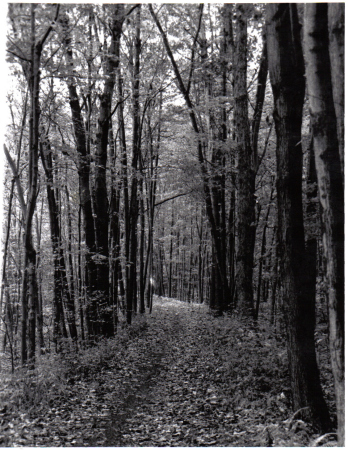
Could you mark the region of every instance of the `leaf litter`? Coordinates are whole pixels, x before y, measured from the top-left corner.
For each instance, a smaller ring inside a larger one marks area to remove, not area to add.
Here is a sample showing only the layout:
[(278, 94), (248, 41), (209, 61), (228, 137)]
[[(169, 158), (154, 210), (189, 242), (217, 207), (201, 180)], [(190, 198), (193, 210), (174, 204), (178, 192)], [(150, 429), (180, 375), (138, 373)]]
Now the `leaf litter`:
[(0, 413), (0, 445), (8, 447), (29, 446), (99, 447), (146, 446), (162, 447), (217, 446), (306, 446), (318, 438), (309, 425), (302, 421), (291, 422), (290, 397), (285, 344), (265, 320), (252, 328), (242, 323), (240, 319), (228, 317), (213, 317), (205, 305), (189, 304), (172, 299), (156, 298), (152, 315), (136, 316), (133, 327), (122, 329), (115, 338), (83, 352), (59, 360), (64, 368), (61, 382), (47, 387), (49, 400), (37, 403), (31, 409), (25, 406)]

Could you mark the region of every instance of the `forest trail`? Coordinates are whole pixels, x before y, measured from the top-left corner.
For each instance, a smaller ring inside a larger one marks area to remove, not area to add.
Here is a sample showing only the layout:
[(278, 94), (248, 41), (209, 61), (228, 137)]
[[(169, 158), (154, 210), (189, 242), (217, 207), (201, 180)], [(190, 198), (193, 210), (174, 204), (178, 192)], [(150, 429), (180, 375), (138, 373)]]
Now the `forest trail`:
[(115, 339), (88, 351), (88, 362), (74, 360), (72, 356), (70, 373), (47, 407), (40, 406), (28, 414), (22, 414), (18, 420), (12, 420), (12, 425), (1, 444), (7, 446), (52, 446), (135, 447), (139, 446), (170, 447), (181, 446), (282, 446), (307, 445), (313, 435), (304, 422), (298, 421), (290, 427), (287, 419), (292, 416), (288, 406), (287, 373), (284, 349), (278, 338), (260, 326), (258, 330), (245, 327), (236, 319), (228, 317), (213, 318), (205, 305), (189, 304), (169, 299), (156, 298), (152, 315), (138, 316), (130, 328), (121, 329)]
[[(221, 390), (221, 362), (218, 355), (213, 353), (209, 335), (202, 319), (207, 314), (204, 306), (184, 304), (178, 301), (164, 300), (156, 305), (148, 327), (145, 333), (131, 344), (130, 353), (135, 358), (129, 358), (130, 368), (126, 383), (127, 388), (124, 396), (115, 395), (114, 412), (105, 428), (104, 446), (170, 446), (227, 445), (232, 441), (231, 425), (235, 420), (235, 415), (231, 412), (234, 408)], [(101, 389), (109, 391), (108, 382)], [(97, 441), (93, 439), (91, 444), (96, 445)], [(114, 381), (110, 379), (111, 389)]]

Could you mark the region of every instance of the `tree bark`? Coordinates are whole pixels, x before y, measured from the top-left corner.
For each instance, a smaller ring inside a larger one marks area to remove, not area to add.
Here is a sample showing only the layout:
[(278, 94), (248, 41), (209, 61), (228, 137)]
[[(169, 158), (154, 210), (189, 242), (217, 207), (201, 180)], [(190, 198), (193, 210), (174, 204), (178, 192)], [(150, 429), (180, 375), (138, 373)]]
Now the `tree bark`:
[(306, 71), (316, 167), (322, 215), (324, 251), (329, 310), (330, 346), (332, 367), (334, 378), (337, 412), (338, 436), (338, 446), (344, 446), (344, 411), (345, 405), (344, 364), (344, 192), (341, 166), (339, 138), (341, 131), (337, 126), (334, 101), (336, 96), (334, 93), (331, 74), (335, 73), (336, 79), (343, 79), (343, 67), (333, 66), (332, 49), (329, 38), (328, 3), (321, 4), (306, 4), (304, 26), (304, 43), (306, 62)]
[(331, 68), (331, 77), (334, 105), (337, 123), (337, 133), (339, 148), (341, 168), (343, 180), (344, 180), (344, 106), (345, 88), (344, 56), (345, 22), (345, 3), (328, 3), (328, 18), (329, 40), (329, 49)]
[(302, 115), (305, 89), (304, 66), (300, 36), (300, 28), (295, 4), (281, 4), (267, 4), (266, 11), (269, 70), (274, 99), (274, 117), (277, 140), (276, 152), (277, 158), (277, 192), (278, 214), (278, 231), (280, 262), (280, 273), (283, 289), (283, 305), (287, 334), (288, 355), (293, 404), (295, 410), (305, 407), (309, 407), (309, 417), (323, 432), (330, 428), (330, 419), (321, 388), (315, 350), (314, 334), (315, 322), (315, 296), (311, 295), (310, 283), (308, 279), (307, 256), (305, 250), (302, 196), (302, 156), (301, 137)]
[(133, 70), (133, 136), (132, 169), (132, 177), (130, 203), (129, 212), (130, 212), (129, 231), (129, 260), (127, 266), (127, 290), (126, 294), (127, 298), (127, 323), (131, 324), (132, 318), (132, 314), (136, 312), (137, 308), (137, 267), (136, 263), (137, 249), (137, 225), (139, 212), (138, 203), (138, 169), (141, 156), (141, 137), (140, 114), (139, 96), (140, 78), (140, 53), (141, 49), (140, 28), (140, 6), (136, 13), (135, 34), (135, 48)]
[(250, 141), (248, 114), (247, 71), (247, 5), (237, 4), (235, 34), (233, 74), (234, 78), (234, 94), (235, 108), (234, 113), (236, 144), (236, 149), (238, 161), (237, 184), (237, 213), (238, 217), (237, 228), (238, 244), (236, 260), (236, 289), (237, 309), (243, 314), (250, 317), (253, 313), (253, 259), (255, 239), (255, 196), (254, 154)]

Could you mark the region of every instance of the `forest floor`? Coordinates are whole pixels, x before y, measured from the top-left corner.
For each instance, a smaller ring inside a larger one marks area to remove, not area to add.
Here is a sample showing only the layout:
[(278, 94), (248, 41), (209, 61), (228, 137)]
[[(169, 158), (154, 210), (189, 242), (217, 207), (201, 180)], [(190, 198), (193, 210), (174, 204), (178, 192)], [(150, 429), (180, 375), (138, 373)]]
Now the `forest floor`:
[[(244, 326), (239, 319), (228, 317), (213, 317), (204, 305), (188, 304), (170, 299), (156, 298), (152, 315), (137, 316), (132, 327), (121, 328), (116, 338), (101, 343), (97, 346), (75, 354), (69, 353), (41, 362), (40, 370), (28, 380), (23, 377), (3, 379), (4, 385), (0, 392), (0, 446), (7, 447), (24, 446), (126, 447), (152, 446), (156, 447), (245, 446), (309, 446), (318, 437), (307, 423), (291, 412), (285, 345), (278, 332), (262, 319), (256, 327)], [(323, 382), (329, 404), (332, 408), (332, 381), (329, 374)]]

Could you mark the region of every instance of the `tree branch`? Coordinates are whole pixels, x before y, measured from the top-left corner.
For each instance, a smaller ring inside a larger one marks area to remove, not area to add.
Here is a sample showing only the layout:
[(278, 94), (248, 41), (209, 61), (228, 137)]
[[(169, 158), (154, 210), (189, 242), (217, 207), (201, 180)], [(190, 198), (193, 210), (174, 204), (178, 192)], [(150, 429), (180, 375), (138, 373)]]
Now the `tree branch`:
[(58, 18), (60, 8), (60, 4), (57, 4), (56, 13), (55, 18), (47, 29), (44, 35), (41, 39), (36, 45), (39, 47), (41, 47), (43, 46), (51, 31), (52, 31), (53, 25), (57, 20)]
[(182, 196), (188, 195), (192, 193), (194, 191), (189, 191), (191, 192), (186, 192), (177, 194), (173, 196), (160, 201), (154, 204), (156, 205), (153, 206), (158, 206), (168, 201), (170, 201)]
[(199, 6), (200, 15), (196, 34), (193, 42), (191, 56), (191, 64), (190, 71), (187, 88), (187, 91), (189, 94), (191, 83), (194, 67), (194, 62), (195, 48), (196, 42), (197, 42), (201, 26), (203, 13), (204, 5), (202, 2)]
[(129, 16), (135, 9), (141, 5), (142, 4), (137, 4), (132, 7), (130, 9), (125, 15), (125, 17)]
[(12, 170), (14, 179), (16, 183), (19, 199), (23, 215), (24, 215), (25, 217), (27, 208), (26, 205), (24, 198), (24, 193), (23, 189), (18, 173), (15, 162), (13, 160), (5, 144), (3, 146), (5, 154), (6, 157), (11, 169)]
[(22, 60), (26, 62), (30, 62), (30, 60), (26, 58), (21, 56), (14, 52), (8, 49), (7, 48), (7, 52), (11, 54), (17, 58)]

